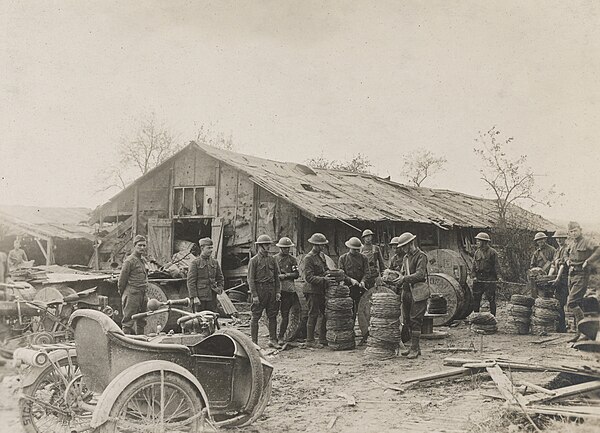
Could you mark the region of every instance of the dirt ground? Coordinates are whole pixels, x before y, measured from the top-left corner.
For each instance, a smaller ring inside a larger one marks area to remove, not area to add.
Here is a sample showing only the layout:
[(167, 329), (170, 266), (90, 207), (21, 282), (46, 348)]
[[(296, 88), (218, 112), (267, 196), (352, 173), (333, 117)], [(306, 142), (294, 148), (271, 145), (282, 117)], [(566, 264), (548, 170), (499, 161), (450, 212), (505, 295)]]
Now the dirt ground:
[[(493, 396), (500, 396), (494, 385), (485, 374), (412, 387), (404, 392), (386, 389), (373, 379), (395, 384), (415, 376), (444, 370), (443, 359), (450, 356), (468, 358), (503, 356), (534, 363), (556, 363), (583, 360), (589, 365), (598, 365), (598, 359), (570, 348), (565, 341), (570, 335), (563, 334), (561, 339), (541, 344), (535, 344), (546, 337), (509, 335), (504, 333), (502, 323), (507, 314), (501, 307), (499, 317), (499, 334), (483, 336), (483, 353), (434, 353), (433, 348), (456, 347), (473, 347), (479, 350), (481, 342), (480, 336), (472, 333), (464, 322), (454, 328), (436, 328), (450, 333), (447, 339), (422, 341), (422, 357), (412, 361), (401, 357), (383, 361), (373, 360), (365, 355), (364, 346), (352, 351), (337, 352), (326, 349), (308, 349), (297, 347), (267, 356), (275, 368), (271, 402), (264, 414), (254, 425), (238, 430), (245, 432), (486, 432), (520, 432), (526, 423), (523, 416), (515, 415), (503, 408), (503, 401)], [(18, 419), (17, 402), (18, 388), (14, 371), (9, 367), (1, 367), (0, 373), (4, 378), (0, 387), (0, 432), (22, 432)], [(540, 373), (513, 373), (513, 378), (544, 385), (554, 374)], [(581, 427), (569, 426), (569, 432), (600, 431), (600, 424), (584, 423)], [(345, 395), (353, 397), (357, 405), (348, 406)], [(266, 337), (261, 335), (261, 343), (266, 343)], [(565, 430), (560, 423), (557, 432)]]

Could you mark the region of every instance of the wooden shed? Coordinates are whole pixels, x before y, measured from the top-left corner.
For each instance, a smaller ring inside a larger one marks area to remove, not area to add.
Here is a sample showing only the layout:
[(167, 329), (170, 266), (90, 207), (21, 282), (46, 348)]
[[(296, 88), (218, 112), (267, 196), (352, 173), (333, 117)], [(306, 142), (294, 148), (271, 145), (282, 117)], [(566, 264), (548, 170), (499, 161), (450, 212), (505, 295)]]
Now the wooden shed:
[[(274, 239), (289, 236), (297, 246), (297, 255), (309, 251), (307, 240), (315, 230), (324, 233), (330, 241), (329, 254), (335, 259), (345, 251), (344, 242), (367, 227), (375, 232), (375, 240), (386, 250), (390, 239), (408, 230), (415, 233), (422, 249), (449, 249), (468, 257), (476, 231), (495, 226), (495, 201), (447, 190), (406, 186), (374, 175), (311, 168), (303, 164), (274, 161), (224, 150), (192, 142), (178, 153), (152, 170), (92, 212), (90, 221), (101, 224), (118, 222), (115, 228), (102, 239), (97, 257), (97, 265), (104, 268), (112, 263), (118, 264), (130, 249), (132, 235), (139, 234), (148, 235), (149, 254), (160, 263), (167, 263), (183, 241), (196, 242), (207, 235), (214, 239), (225, 270), (231, 275), (242, 272), (255, 238), (261, 234), (268, 234)], [(533, 230), (553, 231), (556, 226), (543, 218), (519, 208)]]

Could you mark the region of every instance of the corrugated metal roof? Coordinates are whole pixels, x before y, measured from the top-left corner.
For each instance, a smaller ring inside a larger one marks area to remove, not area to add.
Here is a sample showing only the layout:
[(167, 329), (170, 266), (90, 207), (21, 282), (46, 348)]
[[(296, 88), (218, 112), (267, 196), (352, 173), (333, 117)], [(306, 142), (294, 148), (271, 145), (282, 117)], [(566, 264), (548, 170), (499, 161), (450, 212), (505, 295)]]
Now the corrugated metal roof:
[(87, 223), (91, 210), (86, 208), (70, 208), (48, 207), (20, 206), (0, 205), (0, 224), (9, 226), (13, 232), (20, 232), (42, 237), (53, 237), (67, 239), (74, 239), (85, 238), (90, 240), (94, 240), (93, 229)]
[[(496, 206), (494, 201), (453, 191), (409, 186), (393, 182), (373, 175), (353, 173), (335, 170), (311, 169), (301, 164), (275, 161), (241, 154), (197, 143), (197, 147), (209, 155), (230, 165), (248, 174), (253, 182), (274, 194), (285, 199), (303, 211), (317, 218), (370, 221), (391, 221), (427, 223), (450, 227), (454, 226), (487, 228), (495, 225)], [(515, 207), (515, 211), (526, 215), (529, 223), (536, 230), (554, 231), (556, 227), (553, 223), (536, 214)]]

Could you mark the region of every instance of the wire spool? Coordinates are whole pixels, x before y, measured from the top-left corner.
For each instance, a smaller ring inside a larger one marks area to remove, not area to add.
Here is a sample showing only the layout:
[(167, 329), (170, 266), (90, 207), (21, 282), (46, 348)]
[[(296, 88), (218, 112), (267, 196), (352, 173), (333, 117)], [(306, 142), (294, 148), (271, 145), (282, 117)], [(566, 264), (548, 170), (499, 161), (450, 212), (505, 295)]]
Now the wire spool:
[(462, 286), (466, 285), (468, 273), (468, 265), (464, 258), (456, 251), (448, 249), (435, 249), (426, 252), (428, 259), (428, 268), (431, 273), (442, 273), (452, 277)]
[(491, 313), (487, 312), (482, 312), (480, 313), (472, 313), (468, 319), (471, 324), (471, 329), (476, 332), (487, 334), (492, 334), (497, 332), (497, 321), (495, 317)]
[(537, 298), (534, 303), (535, 308), (548, 309), (553, 310), (558, 312), (560, 308), (560, 304), (558, 300), (556, 299), (550, 298), (552, 299)]
[(508, 312), (510, 316), (519, 317), (530, 317), (531, 313), (531, 308), (525, 306), (512, 304), (509, 304), (508, 308)]
[(447, 314), (447, 302), (443, 295), (437, 293), (433, 293), (428, 300), (427, 307), (427, 314), (440, 314), (444, 315)]
[(357, 315), (359, 327), (361, 332), (361, 336), (366, 336), (369, 332), (369, 323), (371, 315), (371, 302), (372, 296), (376, 293), (380, 293), (395, 294), (395, 292), (389, 288), (382, 285), (380, 285), (370, 289), (365, 293), (364, 293), (359, 302)]
[(434, 317), (433, 322), (434, 326), (443, 326), (448, 324), (462, 315), (470, 308), (467, 301), (468, 297), (465, 293), (465, 289), (459, 284), (457, 280), (448, 274), (436, 273), (429, 274), (429, 282), (432, 292), (439, 294), (446, 300), (447, 306), (446, 314), (442, 316)]
[[(350, 293), (349, 288), (340, 282), (339, 284), (330, 283), (325, 291), (327, 295), (325, 313), (327, 320), (326, 324), (327, 334), (326, 336), (329, 348), (333, 350), (349, 350), (355, 348), (355, 341), (353, 313), (354, 302), (349, 296)], [(337, 271), (331, 271), (335, 277)], [(341, 274), (343, 280), (343, 271)]]
[(556, 332), (557, 328), (560, 305), (559, 301), (555, 299), (549, 299), (537, 298), (534, 303), (531, 320), (531, 333), (537, 335), (546, 335), (550, 333)]
[(331, 269), (326, 272), (327, 276), (335, 278), (336, 283), (340, 283), (344, 281), (345, 277), (346, 277), (344, 271), (337, 269)]
[(397, 294), (384, 293), (373, 293), (371, 299), (371, 304), (369, 326), (369, 336), (367, 342), (367, 349), (372, 348), (364, 352), (368, 355), (378, 357), (391, 357), (395, 355), (398, 349), (401, 337), (400, 322), (400, 298)]
[(529, 334), (530, 326), (529, 322), (511, 321), (509, 320), (506, 325), (506, 332), (512, 334), (520, 335), (524, 335)]
[(392, 358), (396, 356), (395, 351), (394, 353), (390, 352), (387, 348), (382, 348), (375, 345), (371, 345), (366, 347), (365, 351), (365, 355), (373, 359), (383, 360)]
[(534, 298), (528, 296), (517, 294), (513, 294), (510, 299), (510, 303), (514, 305), (518, 305), (528, 307), (530, 310), (534, 303)]
[(338, 285), (332, 286), (331, 286), (326, 289), (326, 293), (325, 293), (327, 298), (348, 298), (350, 295), (350, 288), (345, 285), (341, 284)]

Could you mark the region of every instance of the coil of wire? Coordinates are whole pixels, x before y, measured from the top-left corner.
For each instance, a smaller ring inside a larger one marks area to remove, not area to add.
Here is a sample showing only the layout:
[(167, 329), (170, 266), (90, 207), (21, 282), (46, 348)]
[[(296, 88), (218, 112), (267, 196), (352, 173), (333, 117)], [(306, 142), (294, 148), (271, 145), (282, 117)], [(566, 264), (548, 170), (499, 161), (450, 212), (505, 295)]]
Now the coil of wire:
[(372, 357), (381, 359), (390, 358), (396, 355), (400, 342), (401, 335), (400, 322), (400, 299), (398, 295), (387, 293), (374, 293), (371, 299), (371, 303), (369, 327), (369, 334), (365, 354)]
[(333, 350), (349, 350), (355, 348), (355, 336), (354, 331), (353, 308), (354, 304), (350, 296), (350, 290), (343, 282), (344, 273), (341, 271), (329, 271), (329, 275), (335, 276), (337, 283), (330, 283), (326, 290), (326, 306), (325, 313), (327, 321), (326, 324), (328, 347)]

